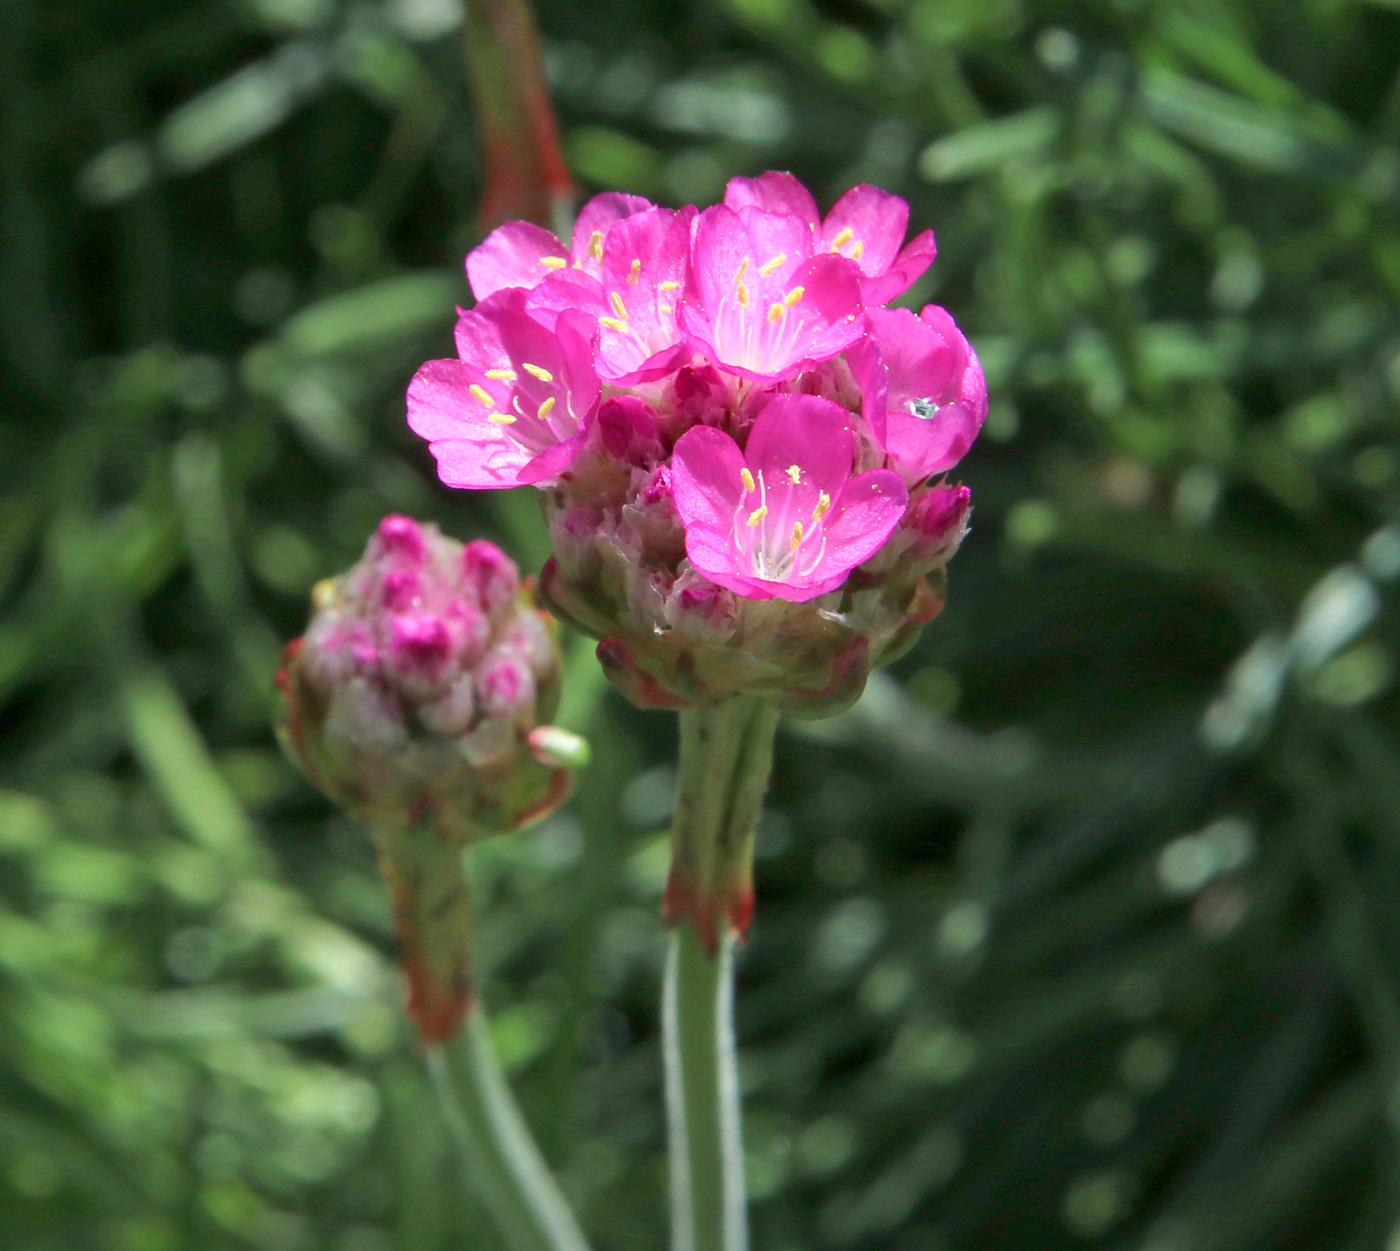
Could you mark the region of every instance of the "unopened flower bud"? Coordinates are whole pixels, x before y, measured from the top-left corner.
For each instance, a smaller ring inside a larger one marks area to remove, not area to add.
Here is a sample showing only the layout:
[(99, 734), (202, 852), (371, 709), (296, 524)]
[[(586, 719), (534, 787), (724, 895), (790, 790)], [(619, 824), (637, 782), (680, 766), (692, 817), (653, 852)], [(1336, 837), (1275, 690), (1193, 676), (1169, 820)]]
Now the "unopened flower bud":
[(536, 740), (557, 705), (561, 662), (550, 624), (521, 585), (516, 565), (498, 548), (482, 540), (464, 546), (405, 516), (384, 519), (359, 563), (346, 573), (317, 587), (313, 597), (314, 614), (304, 636), (289, 645), (278, 681), (284, 697), (283, 744), (313, 783), (372, 831), (392, 893), (410, 988), (410, 1011), (429, 1043), (450, 1034), (465, 1007), (469, 988), (466, 948), (469, 919), (460, 857), (463, 846), (481, 837), (519, 827), (550, 812), (567, 795), (575, 752), (540, 752)]

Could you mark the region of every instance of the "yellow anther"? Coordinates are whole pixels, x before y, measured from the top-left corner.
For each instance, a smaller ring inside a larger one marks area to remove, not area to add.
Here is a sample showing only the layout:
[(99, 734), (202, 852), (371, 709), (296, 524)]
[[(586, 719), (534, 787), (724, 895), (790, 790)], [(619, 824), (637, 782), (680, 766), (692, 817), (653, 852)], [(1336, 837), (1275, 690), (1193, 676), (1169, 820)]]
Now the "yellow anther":
[(832, 241), (832, 251), (838, 250), (843, 247), (853, 239), (854, 233), (852, 228), (846, 227), (837, 234)]
[(747, 257), (741, 263), (735, 275), (735, 281), (740, 307), (747, 309), (749, 305), (749, 294), (748, 289), (743, 280), (744, 275), (750, 262)]
[(600, 230), (594, 230), (591, 235), (588, 247), (588, 253), (591, 259), (598, 262), (602, 257), (602, 247), (603, 235)]
[(541, 263), (549, 269), (554, 270), (565, 268), (568, 266), (568, 260), (564, 258), (552, 256), (541, 257)]
[(478, 384), (470, 384), (469, 388), (474, 397), (483, 405), (490, 408), (494, 403), (493, 399), (486, 389)]
[(541, 366), (523, 361), (522, 368), (527, 372), (537, 379), (544, 382), (552, 382), (554, 378), (553, 374), (548, 370)]
[(786, 311), (784, 305), (780, 302), (774, 302), (770, 307), (767, 315), (769, 322), (775, 322), (781, 319)]
[(758, 272), (762, 275), (766, 277), (770, 275), (786, 261), (786, 254), (779, 254), (760, 266)]
[(857, 241), (854, 246), (851, 253), (851, 260), (859, 261), (863, 253), (864, 246), (862, 241)]
[(641, 268), (641, 263), (640, 259), (634, 259), (631, 263), (630, 271), (627, 278), (628, 284), (635, 285), (638, 279)]
[(794, 307), (803, 297), (805, 293), (805, 288), (801, 286), (797, 286), (788, 291), (784, 298), (784, 304), (789, 308)]
[(752, 474), (748, 467), (741, 467), (741, 479), (746, 490), (752, 492), (755, 488), (755, 482)]
[(494, 412), (488, 415), (487, 420), (492, 423), (500, 425), (506, 425), (515, 423), (517, 419), (515, 416), (498, 412)]
[(819, 495), (819, 500), (813, 511), (813, 520), (818, 521), (831, 509), (831, 497), (825, 491), (821, 491)]
[(745, 258), (741, 263), (736, 272), (735, 279), (736, 284), (741, 283), (750, 262), (750, 258)]
[(658, 306), (658, 311), (663, 314), (670, 315), (673, 311), (673, 306), (668, 304), (662, 304)]
[(804, 529), (801, 522), (796, 522), (794, 526), (790, 544), (792, 550), (796, 551), (799, 547), (802, 541), (804, 533)]
[(610, 292), (610, 302), (616, 316), (620, 319), (625, 320), (628, 318), (628, 314), (620, 294), (616, 292)]
[(668, 280), (660, 283), (658, 288), (662, 291), (671, 291), (679, 289), (681, 285), (680, 281)]
[(796, 464), (791, 464), (785, 471), (790, 480), (794, 484), (799, 484), (801, 479), (801, 468)]
[(485, 371), (485, 376), (490, 379), (512, 382), (517, 381), (517, 375), (515, 371), (511, 369), (494, 369)]
[(541, 403), (537, 411), (537, 417), (542, 421), (547, 418), (549, 414), (555, 406), (556, 402), (556, 397), (550, 396)]
[(738, 286), (738, 299), (741, 307), (747, 309), (749, 305), (749, 296), (747, 287), (741, 283)]
[(760, 506), (751, 512), (747, 520), (747, 526), (750, 528), (755, 528), (768, 513), (768, 506), (765, 504)]
[(617, 332), (625, 332), (629, 330), (627, 323), (612, 317), (604, 316), (598, 319), (601, 325)]

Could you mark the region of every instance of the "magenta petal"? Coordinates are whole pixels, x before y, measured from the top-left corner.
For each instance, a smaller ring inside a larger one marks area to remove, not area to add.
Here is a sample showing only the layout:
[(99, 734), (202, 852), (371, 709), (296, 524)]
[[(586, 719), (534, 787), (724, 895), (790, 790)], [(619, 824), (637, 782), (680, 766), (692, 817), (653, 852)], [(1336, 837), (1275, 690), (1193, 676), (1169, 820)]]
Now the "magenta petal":
[(607, 301), (602, 286), (596, 278), (577, 269), (569, 269), (550, 275), (529, 291), (526, 307), (530, 315), (551, 331), (555, 328), (560, 313), (567, 309), (577, 309), (588, 313), (595, 318), (607, 312)]
[(572, 236), (572, 256), (575, 262), (588, 272), (597, 275), (605, 241), (614, 224), (631, 216), (654, 208), (653, 203), (643, 197), (617, 192), (605, 192), (590, 199), (582, 208), (576, 220)]
[(776, 585), (742, 575), (735, 566), (735, 553), (732, 541), (727, 534), (720, 534), (699, 526), (692, 526), (686, 530), (686, 547), (687, 555), (695, 569), (717, 584), (743, 597), (762, 600), (772, 598), (779, 593)]
[(563, 268), (569, 261), (569, 252), (555, 235), (539, 226), (520, 221), (506, 223), (491, 233), (466, 259), (466, 272), (474, 295), (480, 302), (499, 290), (514, 287), (531, 287), (550, 273)]
[(788, 468), (797, 465), (801, 484), (815, 498), (819, 491), (835, 497), (850, 476), (855, 452), (855, 439), (849, 413), (834, 402), (815, 396), (791, 394), (774, 397), (758, 414), (746, 444), (745, 459), (752, 472), (761, 472), (775, 484), (789, 478)]
[(654, 463), (662, 459), (663, 453), (657, 412), (651, 405), (636, 397), (623, 396), (608, 399), (600, 406), (595, 420), (599, 442), (607, 454), (619, 461), (639, 465)]
[(787, 172), (770, 171), (752, 179), (739, 177), (731, 179), (726, 188), (724, 204), (734, 210), (750, 206), (769, 212), (796, 215), (815, 230), (821, 222), (817, 205), (811, 194), (796, 177)]
[(886, 304), (902, 295), (931, 265), (937, 253), (932, 231), (925, 230), (900, 251), (887, 272), (876, 276), (867, 276), (862, 281), (862, 296), (868, 308)]
[(687, 431), (676, 443), (672, 458), (672, 489), (677, 511), (689, 534), (692, 526), (728, 534), (732, 530), (734, 512), (743, 493), (742, 472), (745, 466), (744, 455), (730, 436), (712, 427), (696, 426)]
[(822, 224), (822, 246), (856, 261), (865, 275), (879, 275), (887, 271), (903, 243), (909, 219), (908, 203), (901, 198), (866, 184), (860, 184), (850, 189), (838, 200)]
[(836, 515), (826, 527), (826, 549), (819, 569), (848, 571), (866, 560), (880, 548), (899, 523), (908, 504), (908, 491), (899, 475), (890, 470), (873, 470), (854, 477), (846, 486), (836, 506)]
[(522, 467), (517, 474), (516, 482), (522, 485), (535, 485), (554, 479), (571, 467), (583, 450), (588, 435), (588, 426), (586, 422), (575, 435), (568, 439), (547, 448)]

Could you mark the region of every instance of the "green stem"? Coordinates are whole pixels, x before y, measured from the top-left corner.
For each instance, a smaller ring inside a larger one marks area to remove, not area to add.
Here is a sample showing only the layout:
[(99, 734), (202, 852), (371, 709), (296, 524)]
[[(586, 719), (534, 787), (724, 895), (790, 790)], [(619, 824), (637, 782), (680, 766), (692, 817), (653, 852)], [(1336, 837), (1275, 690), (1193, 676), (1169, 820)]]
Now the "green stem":
[(461, 1028), (446, 1043), (427, 1049), (426, 1061), (439, 1101), (461, 1155), (469, 1181), (492, 1213), (512, 1251), (588, 1251), (586, 1241), (533, 1140), (500, 1069), (483, 1012), (476, 1005), (469, 1010)]
[(671, 933), (663, 992), (663, 1041), (668, 1112), (672, 1215), (672, 1251), (744, 1251), (748, 1246), (740, 1099), (733, 1022), (733, 933), (725, 933), (714, 956), (707, 952), (691, 925), (680, 925)]
[(755, 833), (771, 768), (778, 712), (768, 701), (744, 696), (714, 707), (682, 710), (676, 807), (672, 827), (672, 866), (663, 910), (674, 927), (668, 954), (663, 995), (663, 1039), (671, 1164), (672, 1251), (746, 1251), (748, 1244), (739, 1089), (733, 1019), (733, 950), (746, 931), (752, 907), (752, 856)]

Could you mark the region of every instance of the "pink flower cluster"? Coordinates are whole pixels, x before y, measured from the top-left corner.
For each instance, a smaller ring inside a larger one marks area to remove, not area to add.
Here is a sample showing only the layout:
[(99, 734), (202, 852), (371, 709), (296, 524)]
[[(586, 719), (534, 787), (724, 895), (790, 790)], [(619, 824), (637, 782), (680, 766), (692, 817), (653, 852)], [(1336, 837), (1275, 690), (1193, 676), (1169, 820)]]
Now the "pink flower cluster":
[[(864, 184), (847, 192), (823, 218), (809, 192), (788, 173), (733, 179), (720, 206), (671, 210), (622, 193), (599, 195), (582, 210), (569, 245), (540, 227), (517, 221), (498, 228), (466, 260), (477, 303), (456, 325), (457, 358), (424, 364), (407, 393), (409, 424), (430, 443), (443, 482), (468, 489), (533, 485), (544, 490), (556, 553), (541, 586), (552, 607), (605, 641), (600, 653), (640, 703), (687, 703), (725, 697), (748, 659), (785, 671), (759, 679), (760, 688), (792, 686), (795, 635), (831, 634), (803, 604), (836, 618), (851, 638), (821, 643), (826, 674), (796, 680), (817, 694), (832, 683), (851, 685), (830, 664), (857, 639), (865, 646), (859, 677), (913, 617), (926, 621), (938, 608), (916, 585), (948, 559), (966, 531), (968, 492), (930, 479), (951, 469), (970, 447), (986, 413), (985, 382), (975, 354), (944, 309), (885, 309), (927, 269), (935, 254), (931, 231), (905, 243), (909, 206), (899, 198)], [(858, 593), (891, 580), (903, 589), (873, 610)], [(698, 675), (696, 648), (711, 648), (711, 662), (732, 672)], [(774, 599), (795, 609), (782, 620), (753, 606)]]
[(530, 739), (557, 701), (560, 660), (544, 615), (523, 599), (517, 567), (497, 546), (481, 540), (462, 545), (406, 516), (383, 519), (360, 562), (342, 576), (316, 587), (315, 612), (304, 636), (291, 645), (279, 680), (288, 704), (287, 736), (294, 755), (319, 787), (374, 828), (407, 827), (428, 814), (465, 839), (518, 824), (561, 799), (568, 776), (535, 760)]

